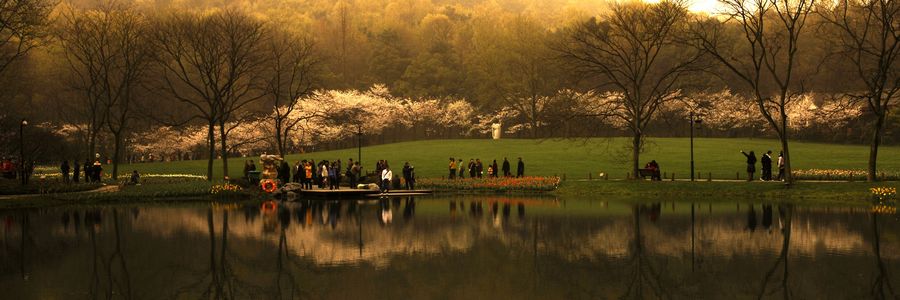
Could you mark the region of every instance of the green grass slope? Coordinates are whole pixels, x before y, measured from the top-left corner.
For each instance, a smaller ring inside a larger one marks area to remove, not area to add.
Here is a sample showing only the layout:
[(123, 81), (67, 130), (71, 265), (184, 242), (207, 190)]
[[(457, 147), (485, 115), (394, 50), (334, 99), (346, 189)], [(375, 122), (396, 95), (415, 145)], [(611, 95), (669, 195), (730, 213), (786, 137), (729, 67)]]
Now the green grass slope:
[[(496, 158), (500, 166), (504, 157), (509, 158), (514, 173), (516, 157), (522, 157), (526, 164), (526, 175), (564, 175), (569, 179), (587, 178), (589, 173), (596, 177), (599, 172), (608, 173), (611, 179), (624, 177), (630, 169), (630, 153), (625, 148), (629, 140), (625, 138), (564, 140), (488, 139), (434, 140), (398, 143), (362, 148), (363, 168), (371, 172), (377, 159), (387, 159), (392, 168), (399, 171), (405, 161), (414, 165), (419, 177), (439, 177), (447, 175), (448, 157), (461, 158), (467, 163), (470, 158), (479, 158), (487, 164)], [(750, 139), (700, 138), (694, 140), (696, 169), (705, 178), (709, 172), (714, 178), (733, 179), (738, 171), (744, 178), (745, 158), (738, 152), (754, 150), (759, 157), (766, 150), (772, 149), (776, 158), (779, 148), (777, 140), (765, 139)], [(865, 169), (868, 159), (868, 146), (794, 142), (790, 144), (794, 169)], [(689, 138), (655, 138), (649, 140), (645, 151), (641, 156), (641, 165), (654, 158), (666, 173), (675, 172), (677, 178), (689, 178), (690, 161)], [(144, 173), (182, 173), (203, 175), (206, 171), (206, 160), (145, 163), (121, 166), (122, 173), (126, 174), (134, 169)], [(345, 165), (348, 158), (357, 159), (357, 148), (289, 155), (288, 160), (291, 165), (300, 159), (331, 160), (341, 159)], [(881, 147), (879, 155), (879, 170), (890, 172), (900, 171), (900, 147)], [(236, 178), (241, 176), (244, 160), (258, 158), (230, 158), (229, 171), (231, 177)], [(222, 170), (221, 161), (217, 159), (214, 169), (215, 177), (220, 179)]]

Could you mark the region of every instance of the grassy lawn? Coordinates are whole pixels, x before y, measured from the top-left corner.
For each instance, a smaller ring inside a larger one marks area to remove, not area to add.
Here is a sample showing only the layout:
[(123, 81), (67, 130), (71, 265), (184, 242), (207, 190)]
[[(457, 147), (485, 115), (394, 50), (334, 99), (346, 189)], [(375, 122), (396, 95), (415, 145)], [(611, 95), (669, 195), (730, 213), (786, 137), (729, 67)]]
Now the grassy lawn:
[[(514, 173), (516, 157), (522, 157), (526, 164), (526, 175), (565, 175), (567, 179), (579, 179), (598, 176), (601, 172), (608, 173), (611, 179), (624, 178), (629, 169), (630, 155), (624, 148), (628, 141), (625, 137), (608, 139), (554, 140), (505, 139), (496, 141), (487, 139), (435, 140), (398, 143), (362, 148), (364, 169), (371, 172), (377, 159), (386, 159), (397, 172), (406, 161), (414, 165), (418, 176), (437, 178), (447, 175), (448, 157), (462, 157), (466, 163), (471, 158), (479, 158), (487, 164), (496, 158), (501, 166), (502, 159), (508, 156)], [(705, 178), (709, 172), (714, 178), (735, 179), (737, 171), (744, 177), (745, 159), (738, 150), (755, 150), (758, 157), (766, 150), (772, 149), (776, 158), (779, 147), (777, 140), (765, 139), (747, 139), (701, 138), (695, 140), (695, 157), (696, 169)], [(865, 169), (868, 158), (868, 146), (793, 142), (791, 151), (794, 169)], [(668, 173), (675, 172), (677, 178), (688, 178), (690, 166), (689, 138), (656, 138), (650, 140), (641, 158), (641, 165), (654, 158), (661, 165), (662, 171)], [(149, 163), (126, 165), (121, 168), (124, 174), (135, 168), (143, 173), (179, 173), (204, 175), (206, 170), (206, 160), (162, 163)], [(341, 159), (346, 164), (347, 158), (357, 159), (357, 148), (340, 150), (289, 155), (288, 159), (291, 164), (301, 159), (330, 160)], [(900, 172), (900, 146), (881, 147), (879, 155), (879, 169), (888, 172)], [(241, 177), (243, 162), (250, 158), (232, 158), (229, 162), (229, 175), (234, 178)], [(221, 161), (216, 161), (214, 172), (216, 178), (221, 178)]]
[(562, 184), (557, 192), (558, 196), (569, 199), (613, 200), (626, 202), (667, 201), (700, 202), (706, 203), (761, 202), (779, 202), (812, 205), (834, 204), (841, 205), (869, 205), (871, 197), (869, 188), (886, 186), (900, 189), (900, 182), (869, 183), (865, 182), (797, 182), (789, 188), (778, 182), (710, 182), (664, 181), (660, 182), (640, 181), (567, 181)]

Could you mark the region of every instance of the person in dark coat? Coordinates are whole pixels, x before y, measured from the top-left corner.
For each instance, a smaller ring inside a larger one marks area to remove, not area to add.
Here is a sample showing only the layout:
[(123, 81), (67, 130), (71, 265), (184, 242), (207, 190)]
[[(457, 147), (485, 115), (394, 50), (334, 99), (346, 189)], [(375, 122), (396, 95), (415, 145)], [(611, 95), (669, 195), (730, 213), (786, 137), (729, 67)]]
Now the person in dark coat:
[(92, 173), (94, 180), (94, 182), (101, 182), (102, 176), (102, 169), (103, 171), (102, 165), (99, 161), (95, 161), (94, 165), (92, 169)]
[(476, 159), (475, 166), (476, 171), (476, 175), (478, 178), (482, 178), (483, 176), (483, 170), (484, 172), (483, 163), (479, 160), (481, 159)]
[(502, 168), (503, 176), (506, 177), (510, 177), (511, 173), (511, 167), (509, 162), (507, 158), (505, 156), (504, 158)]
[(525, 165), (521, 157), (518, 158), (517, 169), (517, 173), (516, 177), (524, 177)]
[(754, 178), (755, 168), (755, 164), (757, 160), (754, 151), (750, 151), (749, 154), (744, 152), (742, 149), (741, 152), (746, 158), (747, 160), (747, 166), (748, 180), (746, 181), (752, 181)]
[(68, 184), (69, 182), (69, 176), (70, 168), (69, 164), (67, 160), (64, 160), (60, 168), (63, 180), (64, 183)]
[(83, 165), (84, 175), (85, 182), (90, 183), (94, 182), (93, 171), (93, 167), (90, 162), (86, 160)]
[(80, 166), (77, 160), (73, 160), (74, 165), (73, 174), (73, 179), (74, 183), (78, 183), (79, 181)]
[(402, 170), (402, 175), (405, 182), (405, 186), (407, 190), (411, 190), (412, 179), (411, 176), (411, 168), (408, 162), (405, 162), (405, 163)]
[(494, 161), (493, 159), (491, 167), (493, 170), (492, 174), (491, 175), (496, 178), (497, 177), (498, 177), (499, 172), (499, 168), (497, 163), (495, 159)]
[(773, 151), (769, 150), (761, 157), (762, 176), (762, 180), (767, 181), (773, 180), (772, 179), (772, 160), (771, 156), (772, 152)]
[(290, 182), (291, 174), (291, 170), (289, 165), (286, 161), (282, 160), (278, 170), (279, 175), (278, 173), (279, 178), (283, 184), (286, 183)]
[(471, 178), (475, 178), (477, 177), (476, 172), (477, 174), (477, 166), (474, 160), (472, 159), (471, 158), (468, 164), (469, 177)]

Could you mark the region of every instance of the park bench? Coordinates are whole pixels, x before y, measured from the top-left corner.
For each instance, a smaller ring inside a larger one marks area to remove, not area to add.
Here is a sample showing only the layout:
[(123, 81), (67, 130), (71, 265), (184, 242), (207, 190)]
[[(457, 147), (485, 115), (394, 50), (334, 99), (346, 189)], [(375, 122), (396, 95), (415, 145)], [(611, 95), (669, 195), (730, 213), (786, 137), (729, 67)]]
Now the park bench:
[(645, 169), (638, 169), (639, 173), (638, 174), (642, 179), (646, 179), (646, 177), (651, 177), (651, 181), (652, 179), (653, 181), (654, 177), (661, 178), (660, 174), (658, 170), (654, 170), (643, 168)]

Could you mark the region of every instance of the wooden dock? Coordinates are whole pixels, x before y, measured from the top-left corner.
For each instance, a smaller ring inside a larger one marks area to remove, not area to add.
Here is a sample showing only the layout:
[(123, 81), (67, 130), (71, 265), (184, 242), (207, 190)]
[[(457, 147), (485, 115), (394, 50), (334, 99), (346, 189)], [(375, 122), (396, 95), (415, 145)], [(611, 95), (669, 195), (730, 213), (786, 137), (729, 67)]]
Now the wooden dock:
[(342, 188), (333, 190), (325, 189), (319, 189), (315, 188), (310, 190), (301, 190), (297, 192), (301, 198), (314, 198), (337, 199), (358, 199), (374, 197), (391, 197), (410, 196), (429, 195), (434, 192), (431, 190), (391, 190), (386, 193), (382, 193), (378, 190)]

